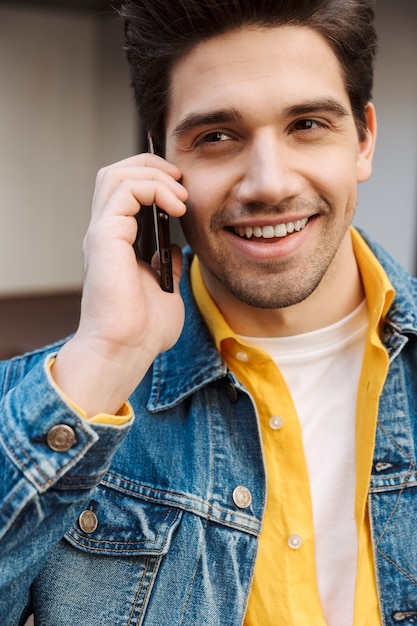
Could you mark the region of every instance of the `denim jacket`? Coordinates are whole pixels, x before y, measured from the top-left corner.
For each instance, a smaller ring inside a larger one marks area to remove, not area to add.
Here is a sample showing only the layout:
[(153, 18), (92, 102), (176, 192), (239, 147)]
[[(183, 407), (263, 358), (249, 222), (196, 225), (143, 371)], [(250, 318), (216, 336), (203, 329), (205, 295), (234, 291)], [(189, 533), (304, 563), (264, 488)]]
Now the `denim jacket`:
[[(180, 339), (170, 351), (159, 355), (130, 400), (135, 414), (134, 423), (122, 428), (91, 425), (79, 419), (52, 388), (45, 369), (46, 358), (60, 348), (58, 344), (0, 365), (1, 413), (0, 562), (0, 623), (9, 626), (22, 624), (32, 609), (41, 626), (134, 626), (235, 626), (242, 625), (253, 574), (266, 497), (265, 475), (259, 426), (254, 401), (221, 360), (192, 298), (188, 269), (192, 253), (187, 250), (181, 289), (186, 306), (186, 323)], [(382, 624), (409, 624), (417, 622), (417, 478), (416, 457), (417, 435), (417, 282), (376, 244), (370, 244), (385, 268), (397, 294), (381, 334), (391, 360), (388, 376), (381, 396), (373, 468), (369, 491), (369, 504)], [(64, 430), (60, 451), (51, 450), (49, 433), (58, 425), (70, 426), (76, 437), (69, 448)]]

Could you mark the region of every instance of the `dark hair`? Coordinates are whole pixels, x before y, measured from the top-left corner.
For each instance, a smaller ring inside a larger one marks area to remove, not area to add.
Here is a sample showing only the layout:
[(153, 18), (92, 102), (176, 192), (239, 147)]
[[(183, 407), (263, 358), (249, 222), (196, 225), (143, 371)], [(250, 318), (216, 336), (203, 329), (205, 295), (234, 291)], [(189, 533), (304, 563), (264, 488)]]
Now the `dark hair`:
[(374, 59), (376, 48), (376, 35), (374, 23), (374, 0), (125, 0), (120, 12), (125, 24), (125, 46), (136, 103), (147, 130), (152, 130), (157, 151), (164, 153), (166, 111), (169, 105), (170, 77), (173, 66), (199, 43), (221, 34), (250, 25), (269, 27), (284, 25), (307, 26), (325, 38), (340, 62), (359, 136), (363, 139), (366, 129), (365, 109), (372, 96)]

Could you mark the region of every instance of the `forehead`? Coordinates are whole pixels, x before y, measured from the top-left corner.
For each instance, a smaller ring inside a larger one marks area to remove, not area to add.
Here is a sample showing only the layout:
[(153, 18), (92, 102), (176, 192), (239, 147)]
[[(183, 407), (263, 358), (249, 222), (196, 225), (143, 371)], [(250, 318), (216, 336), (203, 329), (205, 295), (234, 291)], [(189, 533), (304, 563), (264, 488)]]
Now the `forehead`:
[(230, 32), (200, 43), (175, 65), (171, 73), (170, 98), (167, 120), (167, 132), (174, 121), (204, 107), (208, 110), (223, 107), (242, 107), (247, 105), (266, 111), (266, 105), (273, 104), (276, 108), (293, 106), (296, 101), (326, 97), (338, 98), (349, 108), (349, 103), (340, 63), (327, 41), (310, 28), (295, 26), (279, 26), (275, 27), (252, 27)]

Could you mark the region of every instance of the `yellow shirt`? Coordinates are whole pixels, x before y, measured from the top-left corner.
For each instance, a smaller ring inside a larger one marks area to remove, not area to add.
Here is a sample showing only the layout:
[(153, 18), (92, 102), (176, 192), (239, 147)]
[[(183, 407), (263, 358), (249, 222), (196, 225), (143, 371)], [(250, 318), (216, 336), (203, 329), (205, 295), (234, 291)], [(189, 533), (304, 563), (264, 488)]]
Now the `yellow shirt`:
[[(256, 403), (259, 416), (268, 480), (268, 496), (252, 588), (245, 620), (245, 626), (294, 625), (325, 626), (315, 575), (314, 536), (311, 498), (300, 424), (287, 386), (277, 366), (265, 352), (241, 342), (228, 326), (205, 288), (197, 259), (194, 260), (191, 276), (193, 292), (200, 310), (210, 330), (218, 349), (228, 366), (251, 393)], [(367, 505), (367, 495), (372, 462), (379, 396), (385, 379), (388, 367), (388, 356), (379, 338), (379, 329), (394, 296), (393, 288), (380, 264), (356, 230), (352, 228), (352, 237), (355, 254), (362, 278), (369, 311), (369, 324), (357, 401), (356, 446), (357, 453), (356, 464), (357, 477), (355, 515), (358, 532), (358, 552), (354, 616), (354, 626), (378, 626), (380, 622)], [(295, 527), (303, 539), (302, 549), (294, 550), (287, 543)], [(269, 428), (269, 419), (277, 414), (284, 418), (285, 428), (277, 430)], [(249, 355), (249, 364), (236, 358), (239, 350)]]

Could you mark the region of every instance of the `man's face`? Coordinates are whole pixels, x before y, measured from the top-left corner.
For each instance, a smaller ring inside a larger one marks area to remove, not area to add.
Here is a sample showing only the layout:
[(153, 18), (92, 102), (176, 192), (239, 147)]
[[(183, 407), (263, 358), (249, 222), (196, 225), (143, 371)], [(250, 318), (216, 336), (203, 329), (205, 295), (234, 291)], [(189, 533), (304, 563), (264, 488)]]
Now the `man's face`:
[(348, 229), (355, 211), (358, 182), (369, 177), (372, 152), (370, 138), (360, 143), (338, 60), (324, 39), (308, 28), (295, 27), (246, 28), (202, 43), (174, 67), (171, 77), (171, 102), (167, 119), (167, 158), (183, 171), (183, 183), (189, 192), (188, 209), (182, 223), (186, 238), (200, 259), (205, 280), (215, 302), (227, 298), (259, 308), (283, 308), (305, 300), (316, 288), (327, 273), (340, 281), (348, 263), (354, 263), (352, 254), (347, 252)]

